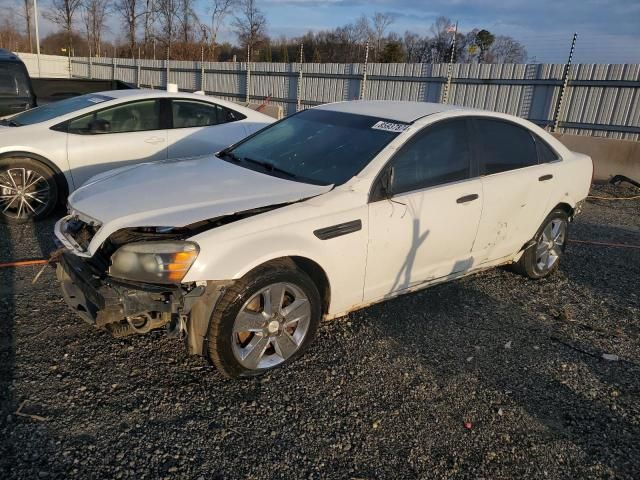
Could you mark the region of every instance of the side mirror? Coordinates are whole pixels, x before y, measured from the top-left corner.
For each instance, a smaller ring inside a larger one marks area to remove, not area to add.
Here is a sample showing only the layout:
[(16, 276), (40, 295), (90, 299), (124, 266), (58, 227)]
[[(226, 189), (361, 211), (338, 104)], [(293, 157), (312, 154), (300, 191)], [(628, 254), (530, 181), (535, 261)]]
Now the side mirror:
[(111, 129), (111, 125), (109, 121), (102, 119), (95, 119), (90, 122), (88, 126), (91, 133), (108, 133)]

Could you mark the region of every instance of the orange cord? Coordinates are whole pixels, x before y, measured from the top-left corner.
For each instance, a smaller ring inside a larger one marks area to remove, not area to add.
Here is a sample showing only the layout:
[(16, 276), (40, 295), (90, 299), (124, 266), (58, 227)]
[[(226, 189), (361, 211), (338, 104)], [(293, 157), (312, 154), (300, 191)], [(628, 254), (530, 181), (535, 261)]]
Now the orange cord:
[(12, 262), (4, 263), (0, 263), (0, 268), (19, 267), (27, 266), (40, 265), (48, 264), (50, 261), (42, 259), (38, 259), (36, 260), (27, 260)]

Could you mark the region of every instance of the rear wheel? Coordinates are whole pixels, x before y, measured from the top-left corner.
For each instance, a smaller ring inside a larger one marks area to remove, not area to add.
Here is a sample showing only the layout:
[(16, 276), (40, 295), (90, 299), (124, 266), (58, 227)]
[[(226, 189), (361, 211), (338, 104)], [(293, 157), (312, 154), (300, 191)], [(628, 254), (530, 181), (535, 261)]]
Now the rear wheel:
[(223, 374), (232, 377), (243, 377), (259, 375), (269, 370), (290, 363), (303, 354), (314, 337), (321, 317), (321, 301), (317, 288), (307, 274), (295, 266), (293, 262), (281, 260), (256, 269), (240, 280), (222, 296), (212, 315), (208, 335), (209, 358)]
[(554, 210), (547, 217), (538, 231), (534, 239), (534, 243), (525, 251), (516, 265), (516, 270), (530, 278), (537, 279), (545, 277), (553, 273), (558, 268), (560, 260), (565, 250), (568, 237), (568, 214), (562, 210)]
[(14, 157), (0, 159), (0, 221), (11, 223), (22, 223), (33, 220), (39, 220), (48, 216), (58, 203), (58, 189), (54, 174), (49, 168), (37, 161), (29, 158)]

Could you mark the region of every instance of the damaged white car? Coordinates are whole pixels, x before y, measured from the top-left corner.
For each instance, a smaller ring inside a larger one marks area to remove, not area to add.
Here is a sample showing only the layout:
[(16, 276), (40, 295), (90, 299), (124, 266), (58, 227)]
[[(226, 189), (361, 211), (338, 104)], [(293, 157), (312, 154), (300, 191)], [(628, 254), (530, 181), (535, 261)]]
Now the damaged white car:
[(190, 353), (207, 357), (225, 374), (232, 377), (256, 375), (292, 361), (307, 349), (322, 318), (333, 318), (370, 304), (497, 265), (512, 263), (529, 278), (542, 278), (555, 270), (566, 246), (568, 224), (588, 193), (593, 167), (590, 157), (570, 151), (545, 131), (522, 119), (501, 114), (428, 103), (363, 101), (324, 105), (295, 114), (212, 156), (143, 164), (100, 174), (69, 197), (69, 215), (57, 222), (56, 235), (66, 248), (56, 269), (66, 301), (90, 323), (119, 337), (160, 328), (184, 337)]

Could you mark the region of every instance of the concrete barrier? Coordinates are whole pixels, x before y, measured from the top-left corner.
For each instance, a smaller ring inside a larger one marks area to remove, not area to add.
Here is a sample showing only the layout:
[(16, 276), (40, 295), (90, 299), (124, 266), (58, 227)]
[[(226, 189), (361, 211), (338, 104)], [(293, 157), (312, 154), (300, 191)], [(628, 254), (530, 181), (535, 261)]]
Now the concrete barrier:
[(588, 136), (563, 134), (552, 134), (557, 138), (570, 150), (586, 154), (592, 157), (594, 164), (594, 182), (608, 182), (616, 175), (623, 175), (635, 181), (640, 182), (640, 142)]

